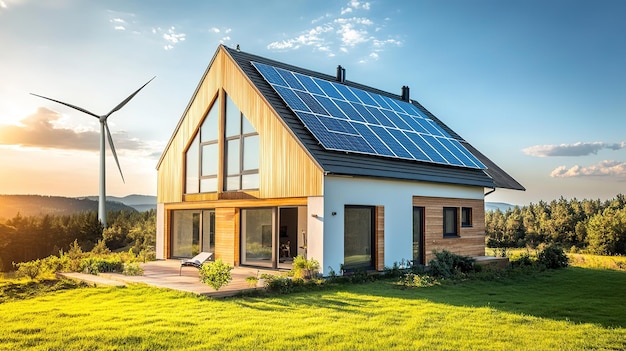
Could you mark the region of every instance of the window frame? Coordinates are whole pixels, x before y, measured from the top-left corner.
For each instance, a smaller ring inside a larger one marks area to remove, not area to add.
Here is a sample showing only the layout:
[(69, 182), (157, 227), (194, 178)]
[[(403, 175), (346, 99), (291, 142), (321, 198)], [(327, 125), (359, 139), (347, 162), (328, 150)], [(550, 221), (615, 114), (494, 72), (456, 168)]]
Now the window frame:
[[(238, 134), (233, 134), (228, 137), (226, 129), (224, 132), (224, 142), (223, 155), (224, 169), (223, 176), (224, 180), (222, 190), (225, 192), (235, 192), (245, 190), (259, 190), (260, 180), (257, 181), (256, 187), (252, 188), (244, 187), (243, 177), (247, 175), (257, 175), (258, 180), (259, 168), (258, 164), (256, 169), (245, 169), (244, 164), (246, 151), (244, 147), (246, 138), (255, 136), (260, 137), (257, 131), (244, 131), (244, 128), (249, 122), (243, 113), (239, 110), (230, 97), (226, 96), (226, 106), (236, 108), (238, 112), (238, 116), (239, 120), (237, 125), (239, 129)], [(236, 151), (238, 154), (238, 170), (231, 170), (229, 166), (229, 142), (236, 142), (238, 146)], [(229, 182), (229, 178), (233, 178), (237, 176), (237, 186), (233, 187)], [(230, 114), (227, 110), (225, 114), (225, 120)], [(257, 149), (257, 161), (260, 157)], [(227, 119), (224, 124), (228, 125)]]
[(464, 228), (468, 228), (473, 227), (473, 209), (470, 207), (462, 207), (461, 210), (461, 227)]
[[(444, 238), (452, 238), (459, 237), (459, 211), (457, 207), (443, 207), (443, 213), (442, 217), (443, 219), (442, 228)], [(448, 231), (449, 227), (447, 223), (449, 214), (452, 211), (453, 227), (453, 231)]]

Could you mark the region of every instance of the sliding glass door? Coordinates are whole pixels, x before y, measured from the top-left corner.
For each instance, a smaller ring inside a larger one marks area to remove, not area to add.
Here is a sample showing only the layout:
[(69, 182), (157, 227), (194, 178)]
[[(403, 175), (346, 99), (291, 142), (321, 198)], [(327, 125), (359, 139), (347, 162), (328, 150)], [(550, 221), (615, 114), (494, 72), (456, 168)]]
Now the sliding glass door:
[(266, 267), (273, 267), (275, 254), (275, 229), (274, 208), (256, 208), (254, 209), (241, 209), (241, 260), (242, 264)]
[(209, 252), (214, 253), (215, 243), (215, 210), (178, 210), (172, 212), (171, 223), (170, 254), (171, 258), (187, 258), (192, 257), (201, 252)]

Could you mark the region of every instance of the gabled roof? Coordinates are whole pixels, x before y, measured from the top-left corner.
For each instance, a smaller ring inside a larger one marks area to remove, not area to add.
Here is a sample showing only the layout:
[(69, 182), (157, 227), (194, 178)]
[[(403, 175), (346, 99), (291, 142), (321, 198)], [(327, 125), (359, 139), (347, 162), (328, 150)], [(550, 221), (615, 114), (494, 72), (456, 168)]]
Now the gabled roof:
[[(326, 174), (331, 174), (353, 176), (363, 176), (432, 182), (478, 186), (492, 188), (496, 187), (517, 190), (525, 190), (523, 186), (462, 138), (417, 102), (410, 101), (419, 111), (435, 122), (452, 137), (458, 141), (481, 162), (485, 165), (486, 169), (465, 168), (401, 159), (330, 150), (324, 148), (285, 102), (251, 63), (255, 62), (287, 70), (323, 80), (336, 82), (335, 77), (301, 68), (222, 46), (228, 54), (276, 112), (311, 156), (322, 168)], [(400, 96), (349, 81), (345, 81), (341, 84), (397, 100), (402, 100)]]

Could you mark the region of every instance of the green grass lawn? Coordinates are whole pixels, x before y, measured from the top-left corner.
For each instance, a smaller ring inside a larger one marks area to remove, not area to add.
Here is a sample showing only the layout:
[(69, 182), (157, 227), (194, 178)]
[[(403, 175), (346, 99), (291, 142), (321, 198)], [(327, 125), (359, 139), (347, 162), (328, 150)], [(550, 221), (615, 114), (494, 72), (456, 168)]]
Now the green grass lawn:
[(422, 288), (400, 288), (391, 281), (380, 281), (359, 285), (343, 285), (324, 290), (273, 297), (241, 297), (222, 300), (214, 300), (176, 292), (137, 285), (124, 288), (81, 288), (45, 293), (40, 296), (0, 303), (0, 324), (4, 329), (0, 335), (0, 350), (241, 350), (264, 349), (297, 350), (417, 350), (626, 350), (626, 272), (586, 269), (572, 267), (528, 276), (523, 275), (496, 281), (473, 281)]

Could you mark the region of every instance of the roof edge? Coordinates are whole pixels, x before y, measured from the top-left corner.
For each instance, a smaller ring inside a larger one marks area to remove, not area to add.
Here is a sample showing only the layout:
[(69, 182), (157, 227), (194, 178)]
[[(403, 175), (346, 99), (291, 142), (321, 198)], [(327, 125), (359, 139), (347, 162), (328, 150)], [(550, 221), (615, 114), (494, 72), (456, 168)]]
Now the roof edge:
[(221, 49), (227, 52), (224, 45), (220, 44), (215, 52), (213, 56), (200, 79), (199, 82), (190, 99), (176, 126), (157, 163), (156, 168), (158, 170), (165, 157), (165, 155), (170, 147), (174, 139), (182, 124), (184, 119), (204, 81), (210, 70)]

